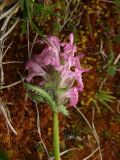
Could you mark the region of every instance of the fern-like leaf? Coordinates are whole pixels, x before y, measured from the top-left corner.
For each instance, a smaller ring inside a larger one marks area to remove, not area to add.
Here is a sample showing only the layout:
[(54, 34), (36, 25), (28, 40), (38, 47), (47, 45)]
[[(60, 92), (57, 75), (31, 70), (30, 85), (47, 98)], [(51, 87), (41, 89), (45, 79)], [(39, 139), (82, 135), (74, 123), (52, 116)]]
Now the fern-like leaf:
[(31, 92), (28, 92), (28, 96), (30, 97), (32, 101), (34, 101), (38, 103), (40, 102), (41, 103), (45, 103), (45, 100), (39, 95), (37, 95)]
[(112, 103), (116, 98), (110, 94), (112, 94), (112, 92), (101, 90), (97, 92), (95, 97), (96, 99), (97, 100), (102, 104), (107, 107), (107, 108), (113, 112), (114, 112), (111, 107), (110, 107), (108, 103)]
[(62, 113), (64, 116), (68, 116), (69, 114), (69, 112), (64, 105), (60, 105), (58, 108), (58, 112)]
[[(32, 99), (35, 101), (39, 102), (44, 101), (45, 102), (51, 107), (52, 111), (57, 112), (57, 109), (55, 103), (50, 95), (45, 91), (41, 88), (37, 86), (27, 83), (24, 83), (24, 85), (28, 92), (28, 96), (29, 94), (31, 96), (31, 100)], [(32, 91), (34, 94), (34, 95), (31, 93)]]

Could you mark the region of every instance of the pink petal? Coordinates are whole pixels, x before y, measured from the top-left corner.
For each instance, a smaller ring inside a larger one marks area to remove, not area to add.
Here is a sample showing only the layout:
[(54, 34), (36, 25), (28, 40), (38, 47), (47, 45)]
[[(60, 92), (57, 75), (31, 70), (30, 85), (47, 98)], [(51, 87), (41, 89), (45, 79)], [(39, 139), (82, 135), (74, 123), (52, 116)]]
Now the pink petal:
[(67, 93), (67, 95), (70, 99), (70, 106), (74, 106), (75, 107), (78, 101), (78, 92), (76, 87), (72, 87), (74, 88), (69, 89)]
[(72, 32), (70, 35), (70, 43), (73, 44), (74, 40), (74, 36)]
[(82, 72), (83, 72), (81, 68), (81, 70), (75, 69), (74, 76), (78, 84), (78, 87), (79, 91), (82, 91), (84, 87), (82, 77)]
[(33, 77), (38, 76), (40, 76), (45, 77), (46, 73), (41, 67), (41, 66), (32, 60), (31, 59), (28, 63), (27, 61), (26, 68), (28, 71), (29, 69), (29, 74), (26, 80), (29, 81), (31, 81)]
[(55, 52), (60, 52), (60, 41), (57, 37), (53, 36), (48, 36), (47, 41), (48, 39), (49, 44), (48, 42), (48, 46), (52, 47)]
[(70, 35), (70, 42), (68, 43), (61, 43), (61, 47), (62, 45), (64, 52), (63, 50), (62, 56), (66, 62), (68, 60), (69, 56), (74, 56), (75, 53), (77, 49), (75, 45), (73, 44), (74, 40), (74, 37), (72, 32)]

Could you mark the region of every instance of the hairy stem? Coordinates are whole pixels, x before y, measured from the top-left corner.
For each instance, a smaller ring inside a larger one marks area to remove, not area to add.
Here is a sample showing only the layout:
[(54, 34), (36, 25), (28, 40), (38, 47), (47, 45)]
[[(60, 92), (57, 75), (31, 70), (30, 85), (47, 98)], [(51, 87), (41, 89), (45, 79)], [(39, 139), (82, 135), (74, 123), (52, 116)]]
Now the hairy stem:
[(59, 113), (55, 112), (53, 114), (53, 141), (54, 155), (55, 160), (60, 160), (60, 151), (59, 138), (59, 125), (58, 118), (58, 114)]

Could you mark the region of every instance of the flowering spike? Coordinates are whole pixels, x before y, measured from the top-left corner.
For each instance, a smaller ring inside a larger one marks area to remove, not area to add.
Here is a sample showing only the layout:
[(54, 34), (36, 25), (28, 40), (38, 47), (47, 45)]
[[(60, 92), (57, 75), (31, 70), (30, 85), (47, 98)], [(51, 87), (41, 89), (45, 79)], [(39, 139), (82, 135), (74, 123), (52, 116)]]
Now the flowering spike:
[[(64, 105), (69, 99), (70, 103), (70, 106), (76, 106), (76, 105), (78, 101), (78, 92), (79, 92), (83, 91), (84, 85), (83, 86), (82, 73), (89, 71), (87, 70), (89, 69), (84, 69), (82, 68), (80, 63), (80, 59), (83, 58), (83, 54), (79, 55), (80, 56), (75, 56), (76, 51), (77, 53), (77, 48), (74, 44), (74, 36), (72, 32), (70, 35), (70, 42), (68, 43), (60, 43), (60, 41), (57, 37), (53, 36), (48, 36), (47, 38), (46, 45), (42, 52), (41, 53), (37, 55), (33, 55), (31, 60), (27, 63), (26, 68), (27, 69), (29, 70), (29, 74), (26, 80), (29, 82), (34, 78), (32, 77), (38, 76), (42, 77), (44, 81), (43, 81), (39, 84), (44, 86), (45, 89), (45, 86), (49, 86), (49, 93), (53, 95), (51, 95), (54, 101), (57, 101), (59, 105), (64, 106)], [(62, 92), (59, 91), (62, 90)]]

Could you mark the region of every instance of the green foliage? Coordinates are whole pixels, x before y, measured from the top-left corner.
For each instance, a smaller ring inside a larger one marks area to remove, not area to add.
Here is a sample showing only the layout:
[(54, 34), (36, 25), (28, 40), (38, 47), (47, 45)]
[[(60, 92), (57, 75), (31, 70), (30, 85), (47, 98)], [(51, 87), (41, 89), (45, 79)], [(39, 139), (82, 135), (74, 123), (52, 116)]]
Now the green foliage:
[(24, 84), (24, 85), (27, 90), (28, 94), (31, 98), (33, 101), (42, 102), (44, 102), (48, 104), (55, 113), (56, 111), (56, 106), (54, 101), (50, 95), (45, 91), (41, 88), (31, 84), (25, 83)]
[(68, 116), (69, 115), (69, 111), (65, 108), (67, 107), (63, 105), (60, 105), (58, 108), (58, 112), (62, 113), (63, 115)]
[(22, 24), (21, 28), (22, 26), (22, 32), (23, 34), (27, 32), (27, 25), (26, 21), (23, 21)]
[(107, 108), (113, 112), (113, 110), (109, 105), (109, 103), (112, 103), (116, 98), (110, 94), (112, 94), (112, 92), (101, 90), (97, 92), (95, 96), (95, 99), (103, 105), (107, 107)]
[(2, 151), (0, 151), (0, 160), (8, 160), (8, 157), (6, 153)]
[(117, 68), (117, 67), (114, 63), (114, 54), (115, 53), (111, 52), (109, 58), (108, 65), (107, 72), (110, 76), (114, 76), (116, 72)]
[(31, 0), (27, 1), (25, 0), (19, 0), (20, 6), (23, 13), (23, 18), (26, 19), (24, 18), (29, 18), (30, 21), (32, 17), (32, 13), (33, 1)]
[(110, 76), (114, 76), (116, 72), (116, 70), (117, 70), (115, 65), (111, 65), (109, 66), (108, 67), (107, 72)]
[(30, 1), (20, 0), (19, 0), (21, 8), (21, 10), (23, 14), (22, 30), (22, 33), (26, 33), (27, 29), (26, 27), (27, 27), (26, 23), (26, 19), (28, 19), (31, 27), (41, 36), (43, 36), (43, 31), (38, 24), (38, 20), (36, 23), (35, 20), (38, 16), (39, 22), (39, 24), (44, 22), (48, 19), (50, 19), (50, 16), (55, 16), (61, 18), (61, 19), (65, 18), (61, 16), (60, 15), (55, 13), (53, 10), (55, 6), (56, 5), (44, 5), (41, 3), (37, 3), (31, 0)]
[(47, 103), (54, 113), (55, 112), (59, 112), (66, 116), (68, 116), (69, 112), (68, 114), (68, 111), (64, 105), (59, 105), (57, 106), (56, 102), (55, 102), (49, 93), (43, 89), (34, 85), (28, 83), (24, 83), (24, 86), (26, 89), (30, 98), (34, 101), (38, 103)]
[(19, 0), (20, 6), (21, 6), (21, 10), (24, 11), (25, 1), (23, 0)]
[(25, 33), (27, 31), (26, 26), (25, 22), (26, 24), (26, 19), (28, 19), (31, 26), (35, 31), (36, 29), (36, 31), (40, 36), (43, 35), (43, 34), (39, 27), (33, 20), (33, 9), (34, 1), (32, 0), (27, 1), (25, 0), (19, 0), (21, 8), (23, 15), (22, 31), (22, 33)]
[(116, 98), (110, 94), (112, 94), (113, 93), (108, 91), (102, 90), (98, 90), (100, 91), (97, 91), (94, 98), (90, 98), (89, 101), (89, 103), (88, 104), (92, 102), (95, 106), (97, 109), (97, 111), (100, 115), (101, 113), (100, 108), (98, 102), (109, 109), (111, 112), (114, 112), (112, 108), (110, 107), (109, 103), (115, 102), (114, 101)]
[(40, 4), (34, 3), (34, 7), (33, 5), (34, 9), (33, 7), (34, 11), (34, 15), (44, 14), (44, 15), (48, 14), (52, 14), (53, 12), (53, 7), (55, 6), (52, 5), (46, 6), (42, 4)]
[(58, 23), (54, 23), (53, 26), (53, 28), (55, 35), (59, 34), (59, 33), (61, 30), (62, 25)]

